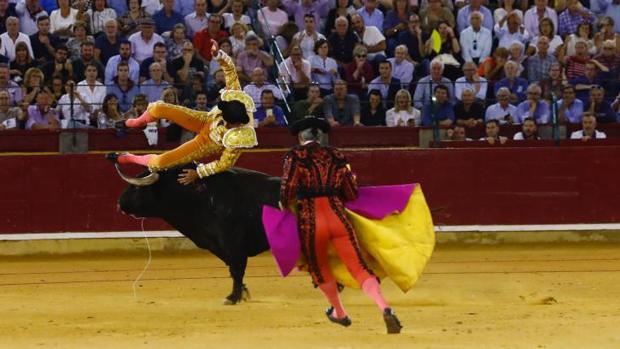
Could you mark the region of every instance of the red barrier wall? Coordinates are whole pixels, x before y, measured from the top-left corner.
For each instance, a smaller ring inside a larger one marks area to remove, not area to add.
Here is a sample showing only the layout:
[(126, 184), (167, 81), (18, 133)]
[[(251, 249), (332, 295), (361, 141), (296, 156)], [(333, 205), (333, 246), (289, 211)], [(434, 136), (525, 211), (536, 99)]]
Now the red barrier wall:
[[(352, 151), (348, 153), (353, 168), (362, 184), (391, 184), (409, 182), (420, 182), (431, 207), (436, 224), (464, 225), (473, 224), (544, 224), (620, 222), (618, 173), (620, 175), (620, 146), (589, 146), (583, 147), (462, 149), (394, 150)], [(0, 156), (0, 233), (82, 231), (118, 231), (139, 229), (139, 225), (134, 219), (118, 214), (115, 208), (117, 198), (125, 186), (116, 174), (113, 167), (99, 154), (82, 155)], [(265, 152), (250, 152), (243, 155), (237, 165), (279, 175), (283, 151)], [(157, 220), (146, 220), (146, 229), (169, 229), (165, 224)]]

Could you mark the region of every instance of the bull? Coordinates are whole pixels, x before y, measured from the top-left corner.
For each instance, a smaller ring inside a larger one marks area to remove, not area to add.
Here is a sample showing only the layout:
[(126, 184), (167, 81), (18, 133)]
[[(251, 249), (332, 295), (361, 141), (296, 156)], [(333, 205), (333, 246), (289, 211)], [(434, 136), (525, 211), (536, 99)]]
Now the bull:
[(161, 218), (189, 239), (199, 248), (208, 250), (225, 263), (233, 280), (232, 292), (225, 298), (225, 304), (235, 304), (249, 297), (249, 292), (243, 281), (248, 258), (268, 250), (269, 246), (262, 222), (262, 205), (278, 207), (280, 178), (269, 176), (263, 173), (239, 168), (234, 168), (213, 176), (198, 180), (186, 186), (177, 183), (178, 175), (185, 169), (194, 166), (189, 164), (154, 174), (143, 175), (138, 178), (127, 178), (119, 171), (120, 176), (130, 184), (118, 199), (119, 209), (124, 213), (139, 217), (156, 217)]

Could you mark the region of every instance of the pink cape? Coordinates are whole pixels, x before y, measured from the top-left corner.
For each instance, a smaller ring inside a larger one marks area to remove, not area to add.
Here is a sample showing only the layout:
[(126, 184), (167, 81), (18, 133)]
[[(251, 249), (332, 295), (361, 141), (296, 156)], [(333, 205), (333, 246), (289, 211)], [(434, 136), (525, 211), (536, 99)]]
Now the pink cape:
[[(296, 217), (291, 211), (284, 211), (264, 205), (262, 216), (263, 223), (272, 252), (281, 275), (286, 276), (291, 272), (299, 259), (301, 249)], [(358, 188), (358, 199), (346, 203), (346, 208), (364, 217), (375, 220), (380, 220), (391, 214), (403, 212), (415, 187), (415, 184), (403, 184), (405, 185), (373, 186)]]

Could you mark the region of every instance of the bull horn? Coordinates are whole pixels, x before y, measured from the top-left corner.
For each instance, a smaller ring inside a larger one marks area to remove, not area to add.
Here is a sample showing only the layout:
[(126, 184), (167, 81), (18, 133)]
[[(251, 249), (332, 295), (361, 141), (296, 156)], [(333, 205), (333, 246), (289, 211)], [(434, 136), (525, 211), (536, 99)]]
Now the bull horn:
[(118, 163), (116, 163), (115, 166), (117, 172), (122, 179), (128, 183), (137, 186), (147, 186), (152, 184), (156, 182), (159, 178), (159, 174), (155, 172), (150, 173), (148, 176), (140, 178), (135, 178), (129, 177), (123, 174)]

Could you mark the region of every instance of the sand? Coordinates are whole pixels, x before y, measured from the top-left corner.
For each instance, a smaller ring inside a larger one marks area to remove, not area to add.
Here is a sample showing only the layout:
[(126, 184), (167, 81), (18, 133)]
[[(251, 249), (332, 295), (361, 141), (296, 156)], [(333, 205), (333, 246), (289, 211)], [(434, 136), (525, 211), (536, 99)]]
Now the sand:
[(608, 244), (549, 244), (536, 246), (535, 245), (470, 246), (460, 245), (439, 246), (424, 274), (414, 289), (405, 295), (389, 281), (383, 283), (384, 292), (405, 327), (400, 335), (387, 335), (379, 311), (359, 290), (344, 290), (343, 299), (353, 321), (352, 327), (345, 328), (329, 323), (323, 313), (326, 305), (318, 291), (312, 288), (308, 275), (297, 273), (285, 279), (279, 277), (270, 255), (266, 254), (250, 259), (246, 280), (252, 296), (250, 301), (234, 306), (223, 306), (222, 299), (230, 292), (231, 282), (224, 264), (207, 253), (157, 253), (139, 285), (135, 300), (131, 285), (146, 263), (146, 252), (120, 255), (100, 254), (68, 256), (14, 257), (0, 259), (0, 348), (374, 348), (620, 348), (620, 246)]

